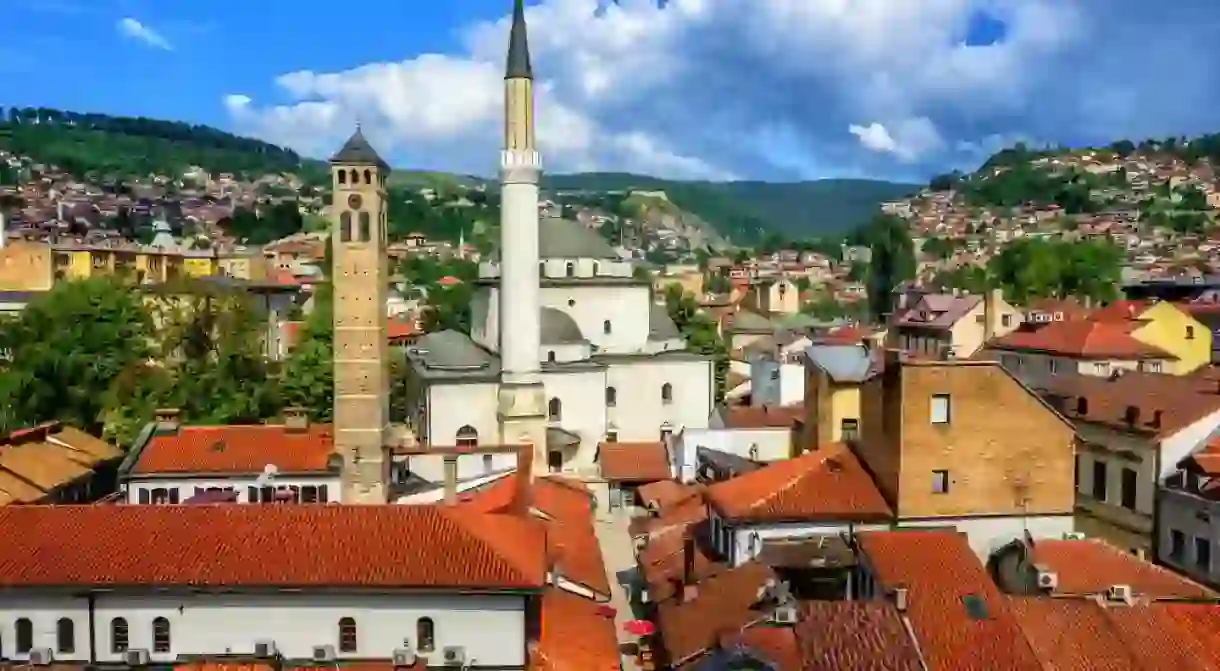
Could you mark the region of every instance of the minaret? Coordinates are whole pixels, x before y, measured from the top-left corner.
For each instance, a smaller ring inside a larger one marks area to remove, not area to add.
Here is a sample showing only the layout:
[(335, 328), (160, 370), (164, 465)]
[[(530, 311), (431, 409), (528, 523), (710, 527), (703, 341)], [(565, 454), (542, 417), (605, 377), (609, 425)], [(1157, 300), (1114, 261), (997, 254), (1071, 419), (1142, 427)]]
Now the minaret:
[(545, 395), (540, 376), (540, 319), (538, 194), (541, 162), (535, 143), (533, 77), (528, 48), (523, 0), (515, 0), (505, 78), (505, 142), (501, 157), (501, 192), (500, 329), (500, 350), (502, 369), (499, 404), (502, 442), (506, 444), (528, 444), (534, 447), (533, 470), (547, 471)]
[(343, 458), (341, 479), (342, 503), (386, 503), (389, 461), (384, 454), (389, 425), (388, 348), (386, 304), (387, 281), (385, 182), (389, 169), (358, 129), (330, 161), (333, 183), (332, 218), (332, 256), (334, 383), (334, 451)]

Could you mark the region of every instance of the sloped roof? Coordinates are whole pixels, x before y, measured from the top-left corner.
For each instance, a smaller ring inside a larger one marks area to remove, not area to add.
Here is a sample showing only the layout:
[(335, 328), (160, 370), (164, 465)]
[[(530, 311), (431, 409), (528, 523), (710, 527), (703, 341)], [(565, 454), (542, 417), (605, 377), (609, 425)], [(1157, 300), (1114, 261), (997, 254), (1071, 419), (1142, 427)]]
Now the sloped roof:
[(556, 217), (543, 217), (539, 223), (539, 254), (541, 259), (559, 258), (621, 260), (611, 245), (595, 231), (577, 222)]
[(665, 306), (657, 303), (651, 303), (649, 310), (649, 339), (654, 341), (676, 339), (682, 338), (681, 334), (669, 315)]
[(876, 360), (865, 347), (858, 345), (813, 345), (806, 349), (807, 360), (825, 372), (833, 382), (864, 382), (877, 370)]
[(370, 165), (385, 169), (388, 165), (371, 146), (359, 127), (353, 134), (335, 155), (331, 157), (330, 163), (337, 164)]
[(1018, 330), (993, 342), (990, 347), (994, 349), (1037, 352), (1084, 359), (1144, 359), (1148, 358), (1165, 359), (1177, 359), (1174, 355), (1162, 349), (1136, 339), (1130, 332), (1139, 325), (1129, 322), (1069, 320), (1049, 324), (1035, 330)]
[(260, 474), (268, 464), (275, 465), (281, 473), (327, 472), (334, 445), (331, 425), (311, 425), (306, 430), (295, 431), (281, 425), (228, 425), (224, 426), (183, 426), (173, 433), (155, 435), (141, 449), (132, 471), (135, 475), (182, 473), (243, 474)]

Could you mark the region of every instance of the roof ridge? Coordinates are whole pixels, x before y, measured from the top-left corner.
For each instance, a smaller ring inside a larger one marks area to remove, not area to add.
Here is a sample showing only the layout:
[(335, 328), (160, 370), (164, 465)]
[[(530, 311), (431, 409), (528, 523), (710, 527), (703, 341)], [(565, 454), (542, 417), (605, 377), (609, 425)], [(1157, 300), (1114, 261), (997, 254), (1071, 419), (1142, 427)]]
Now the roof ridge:
[[(483, 525), (490, 524), (491, 517), (500, 518), (493, 521), (498, 525), (509, 525), (516, 523), (524, 527), (531, 527), (541, 535), (544, 547), (546, 532), (540, 525), (544, 523), (533, 516), (526, 517), (500, 512), (478, 512), (449, 507), (447, 508), (433, 508), (438, 514), (459, 527), (480, 544), (485, 550), (505, 567), (513, 570), (523, 582), (528, 582), (529, 577), (536, 567), (526, 565), (511, 553), (504, 552), (504, 544)], [(544, 575), (547, 562), (547, 553), (543, 551), (541, 561)], [(520, 540), (515, 534), (509, 537), (515, 548)]]

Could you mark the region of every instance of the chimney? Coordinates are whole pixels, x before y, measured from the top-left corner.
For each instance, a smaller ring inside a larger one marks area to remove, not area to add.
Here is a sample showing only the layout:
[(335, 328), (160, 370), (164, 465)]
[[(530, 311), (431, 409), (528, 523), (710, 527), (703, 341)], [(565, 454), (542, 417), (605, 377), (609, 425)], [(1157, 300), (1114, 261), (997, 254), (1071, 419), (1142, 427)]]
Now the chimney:
[(444, 463), (444, 473), (443, 480), (444, 502), (449, 505), (456, 503), (457, 497), (458, 461), (457, 455), (446, 455), (443, 457)]
[(533, 479), (532, 465), (533, 459), (533, 446), (525, 445), (518, 450), (516, 472), (510, 476), (514, 478), (514, 493), (510, 508), (511, 513), (522, 516), (529, 516), (533, 504), (532, 497), (533, 491), (532, 487)]
[(288, 407), (283, 410), (284, 424), (286, 431), (293, 433), (302, 433), (307, 431), (309, 427), (309, 420), (307, 410), (301, 407)]
[(180, 427), (179, 414), (180, 416), (180, 410), (176, 408), (159, 408), (154, 411), (154, 418), (158, 425), (158, 430), (169, 433), (177, 433)]
[(691, 531), (688, 530), (684, 535), (683, 544), (683, 549), (682, 580), (683, 584), (689, 584), (693, 582), (695, 553), (696, 553), (695, 539)]
[(1001, 288), (994, 288), (987, 291), (984, 295), (983, 305), (984, 313), (984, 343), (991, 342), (997, 335), (998, 327), (1000, 319), (1000, 306), (1003, 300)]
[(908, 606), (908, 588), (904, 586), (898, 587), (893, 590), (893, 597), (896, 610), (900, 613), (906, 613)]

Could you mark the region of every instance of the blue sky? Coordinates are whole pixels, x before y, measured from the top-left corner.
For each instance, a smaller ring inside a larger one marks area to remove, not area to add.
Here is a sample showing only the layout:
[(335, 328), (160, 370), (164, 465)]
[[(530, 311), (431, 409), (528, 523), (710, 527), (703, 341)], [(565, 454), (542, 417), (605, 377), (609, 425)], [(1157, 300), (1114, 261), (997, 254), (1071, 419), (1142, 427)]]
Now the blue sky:
[[(952, 168), (972, 168), (990, 152), (1014, 142), (1084, 144), (1220, 130), (1220, 69), (1213, 36), (1220, 33), (1220, 3), (1191, 0), (1157, 3), (1140, 0), (723, 0), (621, 0), (606, 8), (602, 0), (527, 0), (539, 94), (539, 139), (550, 170), (624, 170), (691, 178), (807, 179), (838, 176), (919, 179)], [(399, 166), (490, 174), (495, 168), (500, 112), (501, 74), (510, 0), (365, 0), (359, 3), (273, 0), (0, 0), (0, 103), (150, 116), (211, 124), (322, 156), (335, 148), (359, 119), (381, 151)]]

